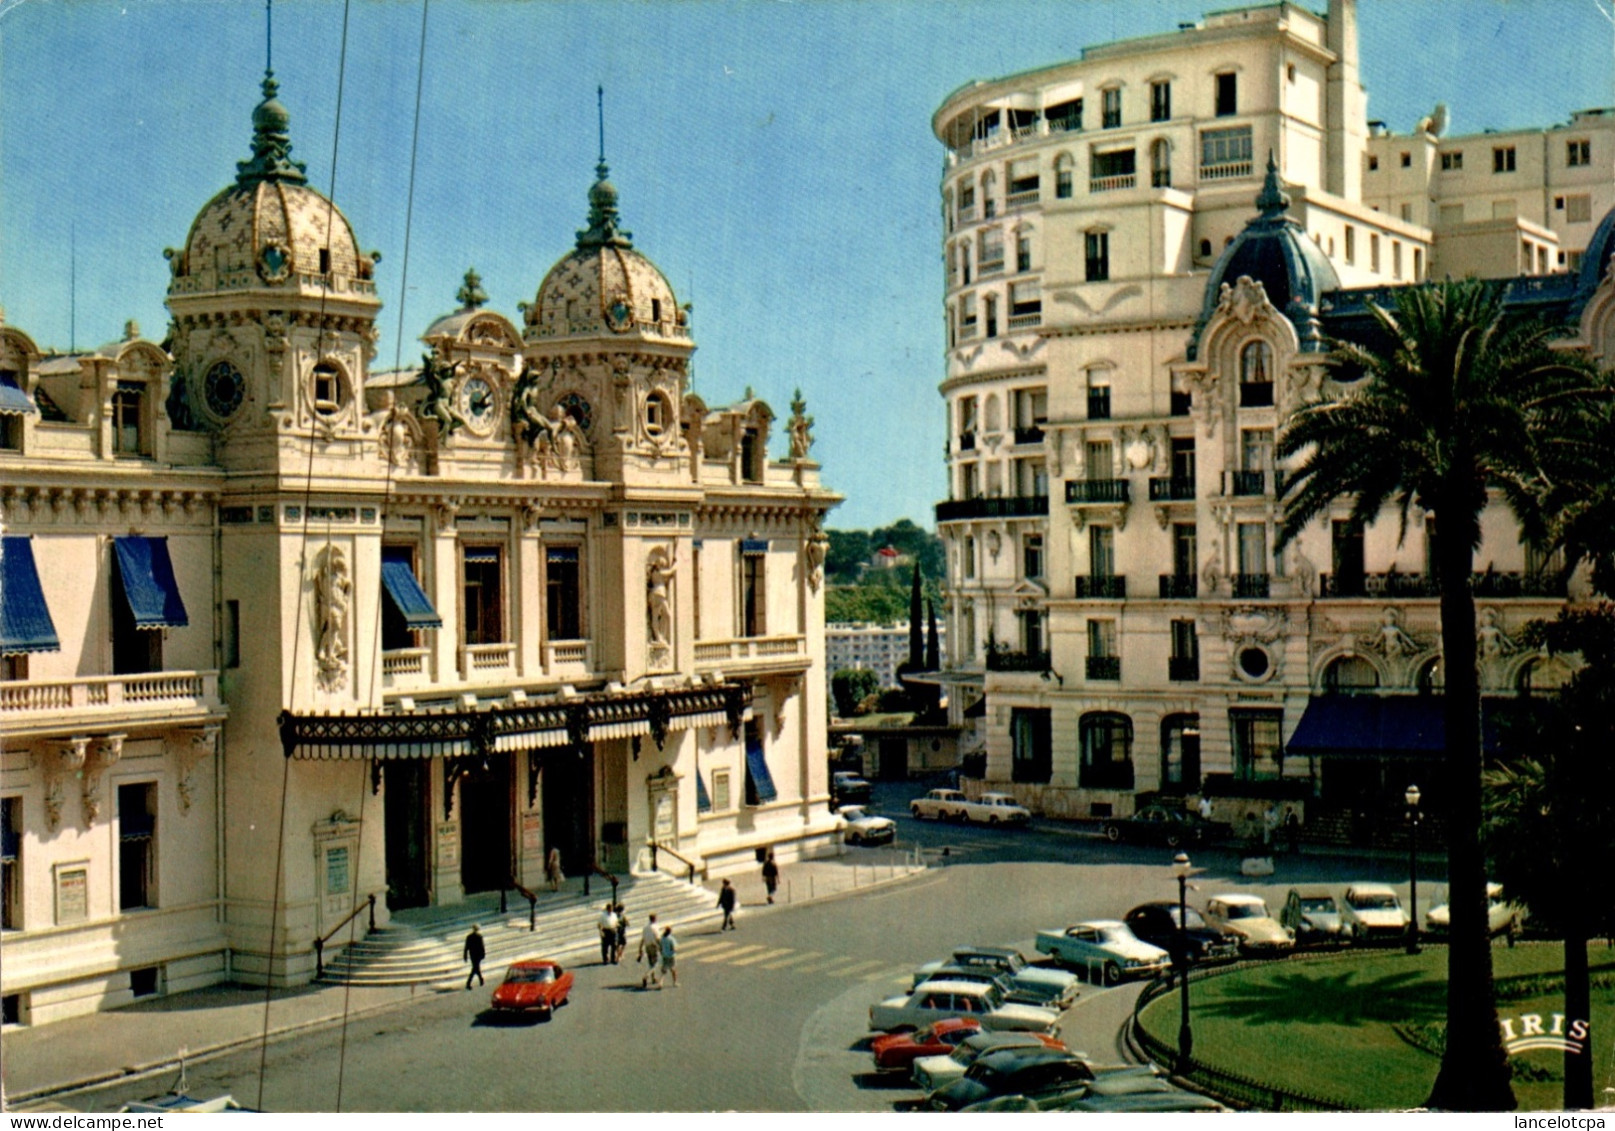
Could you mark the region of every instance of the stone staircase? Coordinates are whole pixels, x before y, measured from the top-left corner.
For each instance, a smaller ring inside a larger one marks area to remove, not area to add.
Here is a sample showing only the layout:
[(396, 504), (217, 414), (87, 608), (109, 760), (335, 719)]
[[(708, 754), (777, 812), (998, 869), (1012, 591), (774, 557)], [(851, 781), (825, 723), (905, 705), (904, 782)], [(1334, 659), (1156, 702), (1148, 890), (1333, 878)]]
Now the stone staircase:
[[(323, 982), (359, 985), (402, 985), (462, 981), (469, 968), (462, 956), (465, 937), (474, 923), (481, 928), (487, 953), (482, 967), (491, 982), (510, 961), (580, 952), (598, 955), (597, 917), (612, 891), (604, 882), (596, 884), (590, 897), (579, 892), (539, 893), (535, 929), (530, 931), (527, 899), (511, 892), (508, 912), (500, 914), (498, 893), (485, 893), (449, 907), (415, 909), (394, 914), (391, 922), (326, 960)], [(714, 896), (703, 887), (659, 873), (623, 878), (616, 895), (630, 917), (629, 950), (623, 962), (631, 962), (648, 915), (655, 912), (661, 925), (681, 925), (718, 917)]]

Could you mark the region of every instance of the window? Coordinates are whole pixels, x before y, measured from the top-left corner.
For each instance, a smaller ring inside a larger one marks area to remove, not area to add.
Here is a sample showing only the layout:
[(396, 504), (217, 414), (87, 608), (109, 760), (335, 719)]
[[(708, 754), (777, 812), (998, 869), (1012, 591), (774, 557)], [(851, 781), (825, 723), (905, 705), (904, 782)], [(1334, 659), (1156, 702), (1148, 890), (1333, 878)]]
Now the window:
[(1411, 153), (1408, 151), (1402, 151), (1399, 156), (1400, 158), (1400, 166), (1404, 168), (1411, 168)]
[(1240, 355), (1240, 375), (1239, 406), (1243, 408), (1270, 407), (1274, 402), (1272, 347), (1266, 341), (1252, 341), (1242, 347)]
[(1091, 712), (1082, 716), (1079, 723), (1079, 734), (1081, 749), (1080, 784), (1083, 788), (1129, 790), (1133, 789), (1134, 777), (1131, 758), (1132, 724), (1128, 716), (1114, 712)]
[(1016, 782), (1035, 783), (1048, 783), (1052, 770), (1052, 742), (1051, 711), (1046, 708), (1012, 708), (1010, 723), (1012, 746), (1012, 780)]
[(1040, 283), (1035, 279), (1010, 283), (1009, 293), (1011, 326), (1035, 325), (1041, 312), (1041, 300)]
[(1590, 166), (1590, 140), (1579, 139), (1568, 141), (1566, 164), (1570, 167), (1583, 167)]
[(1282, 774), (1281, 712), (1261, 710), (1231, 710), (1229, 714), (1232, 732), (1235, 779), (1245, 781), (1277, 779)]
[(1194, 523), (1174, 523), (1172, 527), (1172, 560), (1174, 577), (1182, 579), (1194, 579), (1198, 568), (1197, 549), (1197, 529)]
[(141, 456), (149, 454), (144, 423), (145, 383), (136, 381), (118, 381), (112, 400), (112, 444), (114, 453), (121, 456)]
[(1076, 99), (1046, 107), (1044, 113), (1049, 128), (1052, 132), (1073, 131), (1082, 129), (1083, 99)]
[(156, 828), (156, 786), (152, 783), (119, 785), (117, 792), (117, 813), (119, 825), (119, 909), (125, 911), (156, 906), (155, 842)]
[(23, 927), (22, 908), (22, 797), (7, 797), (0, 800), (0, 929), (17, 930)]
[(496, 546), (466, 546), (463, 551), (462, 573), (463, 619), (464, 644), (469, 646), (502, 643), (505, 638), (502, 610), (502, 550)]
[(223, 662), (226, 669), (239, 668), (241, 664), (240, 631), (240, 602), (236, 600), (226, 600), (224, 610), (223, 643)]
[(967, 579), (974, 579), (976, 575), (976, 544), (973, 536), (965, 536), (961, 552), (963, 576)]
[(1367, 158), (1367, 168), (1369, 172), (1377, 171), (1379, 167), (1379, 161), (1377, 155), (1369, 155)]
[(164, 629), (188, 625), (188, 617), (178, 590), (166, 539), (131, 536), (114, 538), (114, 581), (111, 594), (113, 674), (138, 674), (163, 670)]
[(691, 553), (691, 569), (690, 590), (694, 598), (692, 604), (692, 635), (695, 640), (702, 640), (701, 593), (701, 562), (703, 543), (701, 539), (693, 539)]
[(1017, 612), (1017, 617), (1020, 623), (1021, 641), (1021, 650), (1025, 656), (1041, 658), (1046, 665), (1047, 660), (1044, 643), (1045, 635), (1044, 617), (1042, 611), (1035, 609), (1022, 609)]
[(1584, 194), (1568, 195), (1563, 198), (1565, 217), (1566, 221), (1572, 223), (1588, 222), (1591, 218), (1591, 200), (1589, 195)]
[(1169, 658), (1169, 679), (1175, 681), (1193, 681), (1199, 679), (1199, 656), (1195, 622), (1191, 619), (1179, 619), (1171, 621), (1171, 652)]
[(1130, 149), (1092, 153), (1090, 160), (1090, 191), (1099, 192), (1133, 187), (1136, 176), (1136, 150)]
[(1440, 205), (1438, 211), (1438, 224), (1445, 226), (1464, 223), (1465, 213), (1464, 205), (1461, 201), (1457, 203), (1445, 204)]
[(741, 636), (748, 637), (763, 636), (766, 631), (766, 597), (765, 580), (766, 542), (746, 540), (742, 542), (741, 573)]
[(1444, 172), (1463, 170), (1463, 151), (1448, 151), (1440, 153), (1440, 168)]
[(1413, 250), (1413, 271), (1412, 278), (1414, 282), (1422, 282), (1424, 277), (1423, 249), (1415, 247)]
[(1098, 480), (1110, 480), (1114, 478), (1114, 446), (1109, 440), (1088, 441), (1085, 446), (1086, 478), (1091, 481)]
[(1186, 391), (1172, 390), (1169, 395), (1169, 411), (1171, 416), (1178, 417), (1185, 417), (1190, 415), (1193, 407), (1192, 393)]
[(1119, 127), (1121, 123), (1121, 90), (1117, 88), (1110, 88), (1102, 91), (1102, 128), (1108, 129)]
[(1164, 80), (1150, 83), (1150, 121), (1155, 122), (1169, 121), (1172, 115), (1171, 108), (1171, 83)]
[(1171, 186), (1171, 145), (1166, 139), (1158, 139), (1151, 144), (1151, 186), (1157, 188)]
[(1109, 279), (1109, 257), (1108, 232), (1099, 231), (1085, 233), (1085, 280), (1090, 281), (1105, 281)]
[(340, 372), (331, 364), (323, 362), (315, 367), (312, 374), (312, 383), (314, 410), (321, 415), (329, 415), (339, 410), (343, 402), (343, 387)]
[(1237, 546), (1239, 575), (1248, 578), (1266, 578), (1268, 574), (1268, 560), (1265, 522), (1242, 522), (1237, 524)]
[(1029, 534), (1022, 537), (1023, 576), (1027, 578), (1040, 579), (1044, 576), (1043, 553), (1043, 536), (1039, 534)]
[(1514, 172), (1516, 168), (1516, 149), (1512, 145), (1493, 148), (1493, 174)]
[(996, 199), (994, 194), (996, 179), (992, 171), (988, 170), (981, 176), (981, 194), (983, 205), (983, 217), (990, 219), (996, 215)]
[[(1345, 262), (1349, 265), (1355, 263), (1355, 230), (1353, 226), (1347, 224), (1344, 229), (1344, 254)], [(1461, 204), (1460, 207), (1460, 220), (1461, 218)]]
[(1068, 157), (1063, 156), (1056, 161), (1056, 198), (1061, 199), (1071, 199), (1074, 191), (1074, 162)]
[(1215, 115), (1219, 117), (1231, 116), (1237, 114), (1237, 76), (1229, 71), (1215, 75)]
[(1186, 484), (1191, 491), (1196, 478), (1196, 450), (1194, 437), (1173, 437), (1170, 442), (1171, 478), (1174, 482)]
[(1369, 247), (1370, 271), (1377, 273), (1381, 270), (1380, 261), (1380, 236), (1376, 233), (1369, 233)]
[(959, 201), (959, 215), (961, 220), (969, 220), (974, 219), (975, 199), (975, 188), (973, 183), (967, 181), (960, 184), (958, 197)]
[(1089, 536), (1089, 558), (1090, 574), (1095, 578), (1110, 578), (1115, 576), (1115, 546), (1114, 529), (1107, 525), (1093, 525), (1088, 528)]
[(1166, 715), (1162, 723), (1162, 754), (1161, 787), (1163, 792), (1178, 794), (1192, 793), (1200, 789), (1200, 735), (1198, 713)]
[(647, 396), (645, 403), (645, 430), (647, 435), (654, 438), (662, 435), (668, 427), (672, 419), (671, 405), (665, 394), (657, 392)]
[(978, 320), (976, 296), (972, 293), (961, 296), (960, 313), (960, 338), (969, 338), (975, 336), (976, 328)]
[(382, 647), (384, 651), (415, 648), (420, 646), (419, 631), (442, 628), (442, 621), (420, 584), (416, 572), (414, 547), (407, 545), (383, 545), (382, 550)]
[(1348, 694), (1364, 692), (1377, 688), (1379, 683), (1378, 673), (1371, 663), (1359, 656), (1342, 656), (1330, 663), (1323, 675), (1323, 690), (1330, 694)]
[(961, 499), (973, 499), (981, 497), (980, 473), (977, 463), (967, 463), (961, 467)]
[(1365, 578), (1364, 535), (1361, 525), (1350, 521), (1333, 521), (1331, 525), (1331, 561), (1333, 573), (1329, 586), (1332, 595), (1346, 597), (1364, 595)]
[(745, 802), (748, 807), (755, 807), (773, 802), (779, 797), (766, 760), (766, 752), (763, 721), (755, 717), (746, 721), (745, 728), (746, 773), (745, 778)]
[(984, 336), (990, 339), (996, 337), (998, 332), (998, 304), (996, 295), (989, 294), (985, 298), (983, 306), (984, 312)]
[(1406, 222), (1412, 222), (1413, 218), (1413, 207), (1411, 203), (1403, 203), (1399, 205), (1399, 215), (1400, 219)]
[(1036, 158), (1028, 158), (1012, 162), (1010, 166), (1008, 191), (1010, 201), (1017, 202), (1036, 199), (1039, 189), (1040, 177)]
[(1088, 650), (1086, 660), (1086, 676), (1088, 680), (1113, 681), (1120, 679), (1120, 662), (1117, 644), (1116, 621), (1108, 619), (1087, 621)]
[(983, 229), (979, 236), (979, 251), (977, 256), (979, 271), (983, 275), (1002, 269), (1004, 262), (1004, 247), (1002, 230), (996, 227)]
[(1035, 459), (1020, 459), (1015, 461), (1016, 494), (1025, 497), (1046, 497), (1048, 493), (1048, 482), (1045, 464), (1041, 458)]
[(1109, 419), (1111, 415), (1111, 387), (1109, 383), (1108, 378), (1101, 383), (1091, 383), (1088, 391), (1087, 402), (1087, 417), (1091, 420)]
[(1208, 130), (1201, 132), (1201, 175), (1211, 180), (1225, 177), (1246, 176), (1250, 174), (1253, 148), (1251, 126)]
[(1016, 272), (1026, 272), (1032, 270), (1032, 241), (1029, 234), (1021, 233), (1016, 236)]
[(767, 453), (758, 429), (753, 427), (743, 428), (740, 439), (741, 473), (744, 481), (759, 483), (764, 480), (764, 465)]
[(583, 628), (580, 562), (580, 549), (576, 546), (548, 546), (546, 550), (545, 574), (547, 629), (549, 640), (572, 640), (584, 638)]
[(1393, 279), (1400, 279), (1402, 276), (1402, 247), (1399, 241), (1391, 240), (1392, 264), (1392, 275)]

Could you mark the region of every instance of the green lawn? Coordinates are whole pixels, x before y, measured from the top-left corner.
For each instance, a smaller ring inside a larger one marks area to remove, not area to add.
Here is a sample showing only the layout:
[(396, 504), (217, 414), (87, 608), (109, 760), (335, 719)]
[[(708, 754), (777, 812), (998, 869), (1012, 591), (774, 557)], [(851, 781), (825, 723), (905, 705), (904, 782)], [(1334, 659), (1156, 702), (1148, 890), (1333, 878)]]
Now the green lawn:
[[(1208, 1065), (1365, 1110), (1403, 1109), (1422, 1104), (1437, 1073), (1444, 1029), (1446, 948), (1432, 946), (1416, 957), (1397, 950), (1361, 951), (1321, 960), (1293, 959), (1268, 963), (1193, 982), (1191, 1007), (1196, 1059)], [(1556, 975), (1564, 966), (1561, 946), (1545, 943), (1493, 948), (1495, 975), (1499, 982), (1499, 1015), (1506, 1019), (1536, 1013), (1551, 1027), (1551, 1014), (1563, 1011), (1561, 985), (1509, 984), (1505, 979), (1527, 975)], [(1562, 1052), (1533, 1050), (1514, 1056), (1514, 1089), (1522, 1110), (1554, 1110), (1562, 1105)], [(1592, 1031), (1601, 1047), (1615, 1028), (1615, 953), (1596, 943), (1590, 952), (1594, 983)], [(1175, 1047), (1180, 1009), (1175, 993), (1147, 1005), (1140, 1019), (1151, 1034)], [(1615, 1083), (1603, 1056), (1595, 1060), (1595, 1091)]]

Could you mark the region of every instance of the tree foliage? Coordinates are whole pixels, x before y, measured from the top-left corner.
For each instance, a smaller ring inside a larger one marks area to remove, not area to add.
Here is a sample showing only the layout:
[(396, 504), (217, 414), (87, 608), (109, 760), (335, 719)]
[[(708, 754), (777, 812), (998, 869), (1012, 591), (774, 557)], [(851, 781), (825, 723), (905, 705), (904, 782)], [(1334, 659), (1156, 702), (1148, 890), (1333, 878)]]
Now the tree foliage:
[(831, 680), (831, 691), (839, 717), (846, 718), (861, 714), (864, 701), (880, 692), (880, 682), (876, 673), (868, 669), (842, 669), (833, 674)]

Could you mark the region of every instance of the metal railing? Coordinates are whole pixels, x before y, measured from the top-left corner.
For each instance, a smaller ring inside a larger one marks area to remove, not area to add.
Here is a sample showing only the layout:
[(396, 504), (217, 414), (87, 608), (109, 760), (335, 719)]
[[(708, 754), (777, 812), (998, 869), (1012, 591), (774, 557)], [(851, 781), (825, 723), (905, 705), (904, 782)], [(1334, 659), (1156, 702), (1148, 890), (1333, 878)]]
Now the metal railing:
[(1164, 599), (1185, 599), (1198, 597), (1198, 576), (1194, 574), (1166, 574), (1159, 576), (1159, 598)]
[(684, 878), (691, 883), (695, 882), (697, 868), (695, 863), (672, 848), (664, 845), (660, 845), (654, 841), (646, 841), (651, 853), (651, 865), (653, 872), (660, 869), (660, 854), (664, 853), (672, 857), (684, 866), (685, 871)]
[(1066, 503), (1127, 503), (1129, 499), (1129, 481), (1124, 479), (1102, 479), (1095, 478), (1070, 480), (1066, 483)]
[(508, 912), (507, 899), (507, 889), (513, 889), (529, 901), (529, 932), (536, 932), (536, 907), (537, 895), (514, 878), (510, 878), (505, 887), (500, 888), (500, 911), (502, 915)]
[(1120, 658), (1116, 656), (1088, 656), (1086, 660), (1086, 678), (1090, 680), (1103, 681), (1120, 681)]
[(614, 874), (606, 870), (597, 862), (591, 862), (589, 869), (583, 874), (584, 888), (584, 896), (590, 896), (590, 883), (591, 875), (598, 875), (608, 881), (611, 887), (613, 905), (617, 902), (618, 889), (620, 881)]
[(1195, 481), (1190, 477), (1152, 477), (1149, 481), (1149, 497), (1151, 502), (1193, 500), (1195, 496)]
[(1232, 595), (1237, 598), (1267, 598), (1270, 594), (1270, 575), (1266, 573), (1238, 574), (1231, 576)]
[(1261, 496), (1266, 494), (1267, 475), (1265, 471), (1234, 470), (1228, 472), (1229, 494), (1236, 496)]
[(1124, 575), (1105, 575), (1079, 575), (1075, 577), (1074, 595), (1076, 599), (1126, 599), (1126, 579)]
[(1042, 672), (1050, 670), (1051, 662), (1051, 653), (1047, 651), (1012, 651), (1006, 648), (989, 646), (986, 652), (985, 665), (988, 671), (1009, 672)]
[(1187, 682), (1198, 681), (1200, 677), (1200, 666), (1198, 656), (1181, 657), (1172, 655), (1169, 659), (1169, 680), (1176, 682)]
[(1040, 517), (1048, 515), (1048, 495), (1033, 495), (950, 500), (936, 504), (936, 518), (938, 522), (982, 518)]
[(371, 893), (365, 902), (354, 907), (339, 923), (323, 936), (314, 938), (313, 945), (316, 958), (316, 979), (323, 977), (324, 971), (323, 959), (324, 949), (329, 940), (344, 928), (363, 911), (369, 910), (367, 933), (374, 932), (376, 928), (375, 917), (376, 893)]
[(1045, 435), (1043, 428), (1037, 425), (1023, 427), (1015, 427), (1014, 432), (1014, 441), (1018, 445), (1042, 443)]

